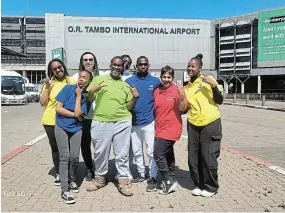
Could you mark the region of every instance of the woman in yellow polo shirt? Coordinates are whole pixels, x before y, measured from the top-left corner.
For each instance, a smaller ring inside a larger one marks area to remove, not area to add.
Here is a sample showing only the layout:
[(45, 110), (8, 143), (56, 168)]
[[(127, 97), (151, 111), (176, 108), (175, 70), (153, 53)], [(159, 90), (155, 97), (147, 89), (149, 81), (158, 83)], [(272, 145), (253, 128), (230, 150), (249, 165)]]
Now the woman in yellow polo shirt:
[(198, 54), (197, 56), (192, 58), (189, 62), (187, 68), (188, 75), (190, 76), (190, 82), (185, 87), (185, 92), (187, 100), (189, 104), (188, 119), (187, 125), (188, 133), (188, 162), (190, 173), (190, 188), (193, 195), (206, 197), (210, 197), (217, 193), (219, 187), (218, 180), (218, 158), (220, 154), (220, 150), (222, 135), (222, 130), (220, 114), (218, 104), (222, 104), (223, 100), (222, 94), (215, 79), (211, 76), (203, 76), (201, 73), (203, 63), (202, 60), (202, 54)]
[(54, 131), (56, 115), (56, 108), (57, 102), (55, 98), (65, 85), (70, 84), (76, 84), (76, 80), (72, 79), (68, 74), (66, 67), (62, 61), (58, 59), (54, 59), (49, 62), (48, 67), (47, 76), (44, 81), (44, 83), (40, 97), (40, 103), (44, 108), (45, 106), (41, 122), (43, 125), (48, 137), (52, 152), (52, 157), (55, 169), (56, 175), (54, 182), (55, 185), (58, 186), (60, 185), (59, 167), (59, 153)]

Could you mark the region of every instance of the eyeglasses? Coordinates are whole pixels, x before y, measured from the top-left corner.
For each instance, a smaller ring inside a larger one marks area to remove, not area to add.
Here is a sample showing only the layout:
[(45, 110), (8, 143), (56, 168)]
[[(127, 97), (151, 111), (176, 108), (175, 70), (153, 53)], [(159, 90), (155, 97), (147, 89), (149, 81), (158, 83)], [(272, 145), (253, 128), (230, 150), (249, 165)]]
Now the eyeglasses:
[(62, 68), (62, 66), (60, 64), (58, 67), (54, 67), (53, 66), (52, 71), (57, 71), (58, 69), (61, 70)]
[(92, 58), (84, 58), (83, 60), (84, 62), (88, 61), (93, 62), (94, 59)]
[(113, 63), (112, 66), (123, 67), (125, 65), (121, 64), (117, 64)]
[(148, 66), (148, 63), (138, 63), (138, 66)]

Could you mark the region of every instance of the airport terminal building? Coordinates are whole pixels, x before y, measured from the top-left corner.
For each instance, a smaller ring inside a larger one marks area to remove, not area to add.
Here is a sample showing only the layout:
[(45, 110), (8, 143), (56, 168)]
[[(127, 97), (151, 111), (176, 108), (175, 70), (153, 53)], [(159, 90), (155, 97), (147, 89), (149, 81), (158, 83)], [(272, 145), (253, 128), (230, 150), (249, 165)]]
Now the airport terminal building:
[(139, 56), (144, 55), (148, 57), (150, 62), (150, 70), (152, 75), (159, 76), (160, 68), (167, 64), (173, 67), (176, 71), (176, 79), (186, 82), (188, 78), (186, 68), (188, 61), (199, 53), (203, 53), (203, 70), (205, 74), (211, 73), (223, 84), (226, 92), (251, 93), (263, 93), (278, 92), (285, 93), (285, 7), (272, 10), (236, 17), (214, 20), (190, 19), (115, 18), (97, 17), (77, 17), (48, 13), (43, 17), (2, 17), (2, 34), (1, 41), (2, 45), (13, 50), (26, 54), (26, 57), (8, 56), (2, 57), (2, 68), (6, 69), (15, 70), (26, 76), (34, 83), (39, 83), (44, 76), (47, 63), (53, 58), (62, 58), (67, 65), (70, 74), (77, 72), (81, 54), (86, 51), (91, 51), (96, 55), (100, 71), (108, 70), (111, 58), (117, 55), (128, 54), (132, 57), (134, 63)]

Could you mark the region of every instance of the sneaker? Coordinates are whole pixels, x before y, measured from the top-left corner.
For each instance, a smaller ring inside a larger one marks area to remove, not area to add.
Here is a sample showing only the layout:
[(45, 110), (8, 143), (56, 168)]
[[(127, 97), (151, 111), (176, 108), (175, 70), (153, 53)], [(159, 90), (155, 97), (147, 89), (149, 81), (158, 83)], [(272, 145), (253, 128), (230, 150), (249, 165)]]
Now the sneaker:
[(75, 182), (71, 182), (70, 185), (70, 190), (74, 193), (78, 193), (79, 192), (79, 188)]
[(61, 198), (62, 198), (64, 203), (69, 204), (74, 204), (75, 203), (75, 199), (74, 198), (70, 193), (69, 191), (64, 191), (66, 192), (62, 193)]
[(202, 190), (200, 195), (204, 197), (210, 197), (214, 196), (217, 192), (209, 192), (205, 190)]
[(177, 185), (177, 187), (180, 187), (181, 189), (181, 187), (176, 177), (177, 176), (170, 176)]
[(201, 194), (201, 189), (200, 189), (197, 187), (195, 188), (192, 190), (191, 189), (191, 194), (195, 196), (200, 196)]
[(146, 180), (144, 177), (140, 176), (132, 180), (131, 181), (132, 184), (139, 184), (145, 182)]
[(156, 186), (157, 182), (156, 184), (156, 179), (152, 177), (147, 181), (148, 186), (147, 184), (146, 191), (149, 192), (156, 191), (157, 190)]
[(88, 172), (85, 178), (86, 181), (91, 181), (94, 177), (94, 171), (92, 170), (88, 170)]
[(175, 191), (176, 186), (177, 188), (177, 183), (172, 180), (172, 178), (168, 178), (167, 180), (162, 180), (162, 183), (160, 187), (162, 188), (159, 192), (160, 194), (164, 194), (165, 195)]
[(60, 186), (61, 180), (60, 179), (60, 175), (58, 174), (57, 173), (54, 181), (54, 185), (56, 186)]

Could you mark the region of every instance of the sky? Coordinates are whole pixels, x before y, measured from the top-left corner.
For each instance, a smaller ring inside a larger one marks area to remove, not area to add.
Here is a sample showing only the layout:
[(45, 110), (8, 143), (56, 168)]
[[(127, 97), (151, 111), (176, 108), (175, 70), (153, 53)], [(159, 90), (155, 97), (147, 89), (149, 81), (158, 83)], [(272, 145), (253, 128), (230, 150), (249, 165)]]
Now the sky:
[(1, 0), (1, 9), (2, 15), (21, 16), (44, 16), (45, 13), (63, 13), (69, 16), (80, 16), (111, 17), (124, 17), (147, 18), (182, 18), (205, 19), (211, 19), (224, 18), (257, 12), (261, 10), (274, 8), (276, 7), (285, 6), (285, 0), (143, 0), (141, 1), (129, 0), (120, 1), (110, 0), (33, 0)]

